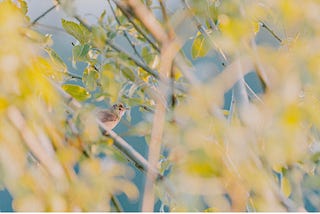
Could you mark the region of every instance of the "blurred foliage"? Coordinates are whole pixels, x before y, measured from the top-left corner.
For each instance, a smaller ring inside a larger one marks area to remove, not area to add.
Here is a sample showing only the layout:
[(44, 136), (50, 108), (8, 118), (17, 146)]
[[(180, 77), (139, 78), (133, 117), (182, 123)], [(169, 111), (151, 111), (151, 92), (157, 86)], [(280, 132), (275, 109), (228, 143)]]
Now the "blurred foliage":
[[(56, 88), (52, 86), (51, 81), (62, 82), (68, 70), (62, 59), (49, 47), (52, 43), (49, 36), (44, 36), (29, 28), (29, 18), (25, 16), (26, 4), (23, 0), (16, 4), (10, 1), (1, 1), (0, 6), (1, 29), (0, 38), (2, 46), (0, 50), (0, 72), (1, 90), (0, 95), (1, 103), (0, 112), (1, 116), (0, 127), (0, 159), (1, 183), (8, 189), (14, 200), (12, 205), (15, 211), (106, 211), (110, 210), (110, 199), (113, 195), (123, 192), (131, 199), (137, 199), (139, 190), (130, 181), (132, 174), (128, 167), (112, 159), (110, 155), (102, 159), (95, 157), (84, 159), (79, 145), (88, 144), (94, 140), (99, 141), (99, 130), (94, 120), (82, 113), (82, 119), (88, 127), (83, 127), (81, 134), (75, 132), (70, 124), (79, 124), (74, 118), (69, 124), (66, 115), (66, 107)], [(89, 99), (90, 95), (85, 88), (75, 85), (65, 84), (61, 87), (79, 100)], [(92, 74), (88, 73), (86, 78), (88, 88), (92, 89)], [(84, 49), (77, 53), (76, 60), (84, 56)], [(43, 57), (46, 50), (52, 60)]]
[[(183, 66), (174, 63), (170, 77), (170, 93), (165, 94), (167, 111), (161, 158), (158, 171), (166, 177), (155, 184), (162, 209), (166, 207), (171, 211), (314, 211), (320, 211), (320, 158), (320, 101), (320, 76), (318, 71), (320, 60), (319, 2), (315, 0), (249, 0), (243, 1), (227, 0), (184, 1), (175, 9), (166, 8), (168, 13), (156, 16), (161, 23), (170, 25), (185, 46), (181, 50)], [(61, 1), (60, 6), (70, 16), (70, 20), (61, 19), (63, 29), (75, 39), (72, 54), (72, 64), (75, 68), (78, 62), (86, 63), (87, 67), (77, 76), (70, 73), (63, 59), (51, 48), (52, 42), (50, 35), (43, 35), (34, 30), (27, 15), (28, 8), (26, 2), (5, 0), (0, 3), (0, 114), (0, 186), (6, 187), (13, 197), (13, 208), (18, 211), (109, 211), (114, 209), (110, 204), (112, 197), (123, 192), (132, 200), (136, 200), (140, 193), (131, 181), (132, 171), (119, 151), (112, 147), (113, 140), (103, 138), (92, 114), (93, 108), (91, 103), (102, 102), (112, 104), (120, 101), (131, 107), (138, 106), (143, 116), (143, 121), (129, 128), (128, 135), (143, 136), (149, 143), (152, 127), (152, 119), (160, 80), (149, 72), (160, 67), (160, 53), (148, 29), (136, 20), (132, 11), (125, 14), (111, 2), (115, 16), (104, 11), (97, 19), (97, 23), (91, 25), (78, 18), (79, 24), (71, 19), (76, 13), (73, 1)], [(236, 93), (235, 82), (243, 83), (241, 75), (255, 71), (265, 88), (263, 94), (256, 94), (250, 85), (245, 85), (245, 93)], [(84, 103), (83, 108), (72, 111), (51, 82), (59, 83), (62, 89), (77, 100)], [(203, 81), (200, 76), (203, 71), (196, 66), (198, 60), (214, 63), (204, 67), (211, 75)], [(159, 8), (159, 1), (142, 1), (154, 14)], [(231, 102), (224, 98), (228, 90), (232, 92)], [(126, 40), (122, 45), (117, 46), (119, 40)], [(239, 59), (239, 66), (233, 65)], [(166, 15), (169, 21), (164, 23)], [(226, 78), (218, 79), (225, 74)]]

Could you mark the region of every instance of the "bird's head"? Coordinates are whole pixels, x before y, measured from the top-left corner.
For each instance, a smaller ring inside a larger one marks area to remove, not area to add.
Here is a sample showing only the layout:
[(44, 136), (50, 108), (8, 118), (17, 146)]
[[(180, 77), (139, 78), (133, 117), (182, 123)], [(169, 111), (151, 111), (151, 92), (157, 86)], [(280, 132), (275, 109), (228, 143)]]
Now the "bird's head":
[(127, 109), (128, 110), (130, 109), (128, 108), (123, 104), (121, 103), (117, 103), (119, 104), (114, 104), (112, 107), (112, 111), (118, 115), (120, 117), (122, 117)]

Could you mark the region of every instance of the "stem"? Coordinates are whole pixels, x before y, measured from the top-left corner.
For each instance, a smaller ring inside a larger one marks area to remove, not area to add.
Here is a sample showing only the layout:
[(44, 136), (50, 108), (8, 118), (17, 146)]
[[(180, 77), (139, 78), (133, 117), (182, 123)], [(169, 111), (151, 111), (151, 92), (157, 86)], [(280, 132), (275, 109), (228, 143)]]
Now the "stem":
[(146, 34), (134, 21), (132, 18), (132, 17), (127, 11), (123, 2), (115, 0), (113, 0), (113, 1), (121, 11), (126, 17), (128, 20), (134, 27), (148, 42), (156, 51), (160, 52), (160, 50), (159, 48)]
[(258, 21), (260, 22), (262, 27), (263, 27), (270, 33), (271, 33), (274, 38), (277, 39), (278, 42), (282, 43), (282, 39), (278, 36), (276, 35), (274, 31), (267, 26), (263, 21)]
[(115, 208), (117, 212), (123, 212), (123, 209), (119, 201), (116, 197), (117, 196), (112, 195), (111, 197), (111, 201)]
[(30, 27), (36, 24), (37, 22), (51, 11), (57, 7), (59, 5), (57, 4), (54, 5), (48, 9), (34, 20), (34, 21), (31, 22)]
[[(143, 63), (142, 63), (135, 59), (128, 53), (124, 50), (123, 50), (115, 44), (108, 40), (106, 40), (106, 44), (112, 48), (114, 50), (125, 55), (126, 55), (127, 58), (132, 61), (138, 66), (140, 67), (153, 76), (157, 79), (159, 79), (159, 74), (154, 70), (153, 70)], [(91, 31), (91, 27), (83, 21), (80, 17), (76, 15), (74, 18), (79, 21), (82, 25), (90, 31)]]
[(219, 56), (223, 59), (222, 61), (222, 65), (226, 66), (228, 64), (228, 60), (226, 56), (222, 50), (223, 49), (219, 48), (207, 32), (205, 28), (198, 19), (193, 12), (190, 7), (186, 0), (182, 0), (182, 1), (187, 8), (190, 13), (191, 14), (193, 19), (195, 23), (197, 28), (202, 35), (210, 41), (211, 46), (217, 50), (218, 50)]
[(67, 184), (67, 176), (65, 172), (63, 167), (56, 158), (45, 149), (40, 141), (34, 133), (27, 125), (24, 117), (19, 109), (15, 106), (11, 106), (8, 110), (7, 115), (10, 121), (19, 131), (23, 140), (32, 153), (53, 177), (65, 188)]
[[(124, 35), (130, 45), (135, 53), (140, 59), (141, 61), (145, 61), (144, 60), (137, 50), (135, 45), (129, 37), (129, 33), (128, 35), (127, 31), (124, 31)], [(121, 26), (121, 24), (118, 18), (115, 13), (114, 9), (111, 4), (110, 0), (108, 0), (109, 5), (111, 9), (113, 15), (115, 19), (119, 26)]]
[[(158, 170), (152, 167), (145, 158), (141, 155), (133, 148), (123, 139), (113, 131), (106, 128), (101, 121), (97, 121), (100, 127), (103, 131), (108, 133), (110, 137), (114, 139), (114, 143), (113, 146), (114, 146), (124, 154), (128, 157), (128, 159), (134, 163), (138, 168), (143, 170), (144, 171), (151, 171), (156, 177), (160, 178), (164, 177), (163, 176), (159, 174)], [(70, 110), (77, 109), (81, 108), (82, 107), (81, 103), (80, 103), (68, 94), (63, 90), (62, 91), (61, 87), (51, 80), (49, 80), (51, 83), (57, 90), (61, 95), (65, 101), (69, 106), (70, 104)]]

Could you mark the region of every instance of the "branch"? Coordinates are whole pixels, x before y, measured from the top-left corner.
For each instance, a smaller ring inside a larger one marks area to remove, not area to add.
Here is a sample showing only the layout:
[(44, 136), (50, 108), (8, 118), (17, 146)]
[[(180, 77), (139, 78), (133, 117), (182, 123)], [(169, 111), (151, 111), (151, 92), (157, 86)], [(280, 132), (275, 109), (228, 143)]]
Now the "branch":
[(30, 27), (36, 24), (37, 22), (51, 11), (57, 7), (59, 5), (57, 4), (54, 5), (48, 9), (34, 20), (35, 21), (32, 21), (29, 27)]
[(278, 36), (276, 35), (274, 31), (267, 26), (263, 21), (258, 21), (261, 23), (261, 27), (264, 27), (270, 34), (271, 32), (271, 34), (278, 42), (282, 43), (282, 39)]
[(211, 46), (217, 50), (220, 56), (223, 60), (221, 61), (225, 61), (221, 64), (223, 65), (227, 65), (228, 61), (227, 57), (226, 56), (222, 50), (223, 49), (219, 48), (207, 32), (205, 28), (201, 23), (196, 17), (186, 0), (182, 0), (182, 1), (187, 8), (191, 15), (195, 23), (197, 28), (202, 35), (210, 41)]
[[(97, 121), (98, 124), (103, 131), (108, 133), (113, 140), (114, 138), (114, 142), (113, 146), (114, 146), (124, 154), (131, 161), (140, 169), (144, 171), (151, 171), (156, 177), (161, 178), (163, 177), (156, 169), (151, 167), (147, 160), (135, 150), (123, 139), (113, 131), (105, 127), (103, 123), (100, 122), (102, 121)], [(57, 90), (61, 95), (65, 101), (65, 102), (69, 104), (72, 109), (78, 109), (82, 107), (81, 103), (80, 103), (68, 94), (58, 85), (54, 82), (53, 81), (49, 80), (51, 83)]]
[(48, 152), (46, 150), (43, 146), (39, 140), (28, 126), (20, 110), (16, 106), (12, 106), (8, 108), (7, 115), (10, 121), (20, 132), (21, 136), (29, 149), (32, 153), (38, 160), (46, 169), (59, 183), (61, 185), (65, 186), (67, 182), (65, 173), (62, 166), (60, 165), (59, 161), (55, 159), (55, 156), (53, 156)]
[[(128, 35), (127, 31), (124, 31), (124, 35), (130, 45), (135, 53), (140, 59), (141, 61), (145, 61), (144, 60), (137, 50), (135, 45), (131, 40), (129, 37), (129, 33)], [(113, 15), (115, 19), (119, 26), (121, 26), (121, 23), (115, 13), (114, 9), (111, 4), (110, 0), (108, 0), (109, 6), (111, 9)]]
[(113, 0), (113, 1), (121, 11), (126, 17), (128, 20), (134, 27), (148, 42), (156, 51), (160, 52), (160, 50), (159, 48), (146, 34), (134, 21), (132, 18), (132, 17), (127, 10), (126, 5), (121, 1)]
[(153, 76), (157, 79), (159, 79), (159, 75), (157, 71), (153, 70), (143, 63), (140, 62), (132, 57), (124, 50), (119, 47), (115, 44), (108, 40), (106, 40), (106, 44), (112, 48), (114, 50), (125, 55), (126, 55), (127, 58), (132, 61), (138, 66), (140, 67), (147, 72)]
[[(143, 63), (138, 61), (138, 60), (131, 57), (129, 53), (128, 53), (124, 50), (119, 47), (115, 44), (111, 42), (111, 41), (107, 39), (106, 42), (106, 44), (112, 48), (114, 50), (125, 55), (126, 55), (127, 58), (132, 61), (138, 66), (140, 67), (153, 76), (157, 79), (159, 79), (159, 74), (154, 70), (153, 70)], [(91, 27), (87, 24), (86, 23), (86, 22), (82, 20), (79, 16), (75, 15), (74, 18), (79, 21), (82, 25), (90, 31), (91, 31)]]
[[(148, 159), (151, 166), (155, 168), (157, 167), (160, 156), (161, 150), (161, 145), (163, 133), (165, 122), (166, 108), (166, 104), (165, 102), (168, 88), (166, 84), (163, 84), (168, 81), (166, 80), (169, 75), (173, 65), (173, 61), (181, 46), (178, 39), (173, 40), (168, 36), (166, 32), (161, 25), (147, 7), (139, 1), (131, 0), (127, 0), (124, 4), (133, 11), (135, 16), (146, 28), (161, 45), (160, 58), (160, 64), (159, 68), (160, 80), (161, 80), (158, 88), (159, 93), (162, 93), (162, 96), (157, 96), (155, 100), (156, 104), (155, 112), (153, 120), (152, 130), (151, 135), (151, 139), (149, 145), (149, 150)], [(157, 178), (152, 171), (148, 170), (144, 192), (142, 207), (142, 212), (152, 212), (155, 202), (155, 192), (154, 185), (157, 179)]]
[(111, 197), (111, 201), (115, 208), (117, 212), (123, 212), (123, 209), (119, 201), (116, 197), (117, 196), (112, 195)]
[(242, 113), (245, 107), (246, 108), (248, 106), (249, 102), (248, 96), (244, 82), (245, 82), (244, 77), (242, 66), (241, 60), (237, 60), (236, 62), (237, 70), (236, 69), (238, 80), (234, 86), (234, 96), (235, 102), (237, 106), (239, 112), (240, 120), (242, 117)]
[(132, 0), (128, 0), (124, 3), (134, 12), (135, 16), (146, 28), (161, 45), (162, 45), (168, 41), (168, 36), (164, 30), (161, 25), (155, 17), (144, 4), (143, 5), (140, 1)]

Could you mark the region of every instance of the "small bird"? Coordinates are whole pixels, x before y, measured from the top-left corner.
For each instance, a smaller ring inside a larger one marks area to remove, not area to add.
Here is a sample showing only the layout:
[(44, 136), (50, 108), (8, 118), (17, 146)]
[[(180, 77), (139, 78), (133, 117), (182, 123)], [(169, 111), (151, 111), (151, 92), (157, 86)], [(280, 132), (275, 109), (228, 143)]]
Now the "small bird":
[(118, 124), (125, 112), (125, 111), (129, 109), (130, 108), (125, 107), (122, 103), (117, 103), (119, 104), (115, 104), (109, 109), (105, 109), (101, 110), (101, 109), (96, 112), (97, 117), (105, 126), (111, 130)]

